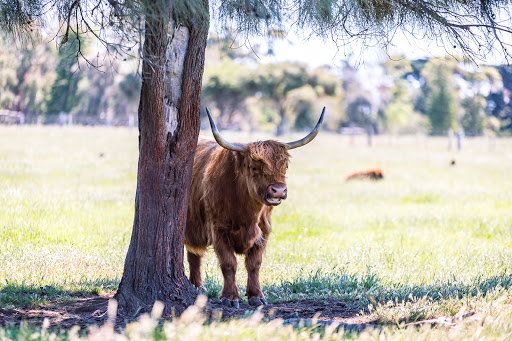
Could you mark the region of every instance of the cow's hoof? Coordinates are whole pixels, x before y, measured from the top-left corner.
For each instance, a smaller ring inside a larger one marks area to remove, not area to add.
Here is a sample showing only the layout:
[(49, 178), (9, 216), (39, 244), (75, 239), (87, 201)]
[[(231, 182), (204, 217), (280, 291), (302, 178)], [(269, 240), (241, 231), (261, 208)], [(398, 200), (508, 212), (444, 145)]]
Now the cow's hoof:
[(254, 306), (262, 306), (267, 305), (267, 301), (264, 298), (252, 297), (248, 299), (248, 301), (249, 305)]
[(228, 307), (233, 307), (237, 309), (239, 308), (239, 301), (237, 300), (230, 300), (226, 298), (222, 298), (221, 300), (221, 304)]

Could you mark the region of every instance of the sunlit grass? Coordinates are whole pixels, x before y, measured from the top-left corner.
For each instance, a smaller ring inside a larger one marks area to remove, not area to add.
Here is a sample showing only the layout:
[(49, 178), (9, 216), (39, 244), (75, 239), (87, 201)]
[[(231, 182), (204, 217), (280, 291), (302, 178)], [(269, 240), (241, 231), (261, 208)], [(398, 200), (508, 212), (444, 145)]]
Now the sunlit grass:
[[(134, 186), (136, 175), (136, 131), (98, 128), (67, 128), (0, 128), (0, 244), (0, 302), (15, 306), (41, 302), (55, 294), (85, 293), (116, 290), (127, 244), (129, 240), (133, 210)], [(48, 294), (42, 295), (40, 288), (48, 286), (57, 290), (45, 290)], [(14, 290), (25, 294), (11, 295)]]
[[(398, 308), (405, 309), (402, 318), (412, 320), (445, 314), (454, 316), (467, 299), (477, 301), (512, 289), (512, 139), (497, 140), (493, 150), (485, 138), (464, 140), (462, 152), (448, 151), (446, 139), (420, 137), (402, 138), (376, 137), (372, 148), (365, 146), (365, 137), (357, 137), (354, 145), (347, 137), (321, 134), (312, 144), (291, 152), (292, 160), (288, 173), (289, 198), (274, 210), (273, 231), (260, 273), (264, 291), (270, 301), (315, 297), (338, 297), (350, 299), (364, 309), (371, 303), (382, 322), (394, 320)], [(20, 308), (39, 303), (71, 300), (76, 295), (114, 291), (119, 281), (131, 231), (137, 167), (137, 130), (114, 128), (0, 127), (0, 302), (2, 306)], [(203, 270), (209, 297), (217, 297), (222, 281), (214, 253), (209, 251)], [(385, 176), (384, 181), (345, 181), (346, 174), (380, 166)], [(239, 261), (238, 283), (243, 295), (247, 276), (242, 261)], [(226, 134), (230, 138), (245, 140), (256, 138)]]

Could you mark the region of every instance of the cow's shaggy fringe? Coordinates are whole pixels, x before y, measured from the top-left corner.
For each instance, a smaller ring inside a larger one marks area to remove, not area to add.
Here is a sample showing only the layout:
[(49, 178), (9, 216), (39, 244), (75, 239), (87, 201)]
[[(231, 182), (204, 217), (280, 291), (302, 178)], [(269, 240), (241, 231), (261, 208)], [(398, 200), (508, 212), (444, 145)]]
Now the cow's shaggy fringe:
[[(246, 146), (247, 151), (250, 157), (255, 160), (259, 160), (265, 163), (266, 166), (263, 171), (269, 170), (271, 174), (281, 173), (285, 175), (288, 162), (290, 156), (287, 150), (286, 146), (281, 143), (271, 140), (261, 141), (250, 143)], [(269, 150), (273, 151), (280, 150), (280, 152), (269, 153)]]

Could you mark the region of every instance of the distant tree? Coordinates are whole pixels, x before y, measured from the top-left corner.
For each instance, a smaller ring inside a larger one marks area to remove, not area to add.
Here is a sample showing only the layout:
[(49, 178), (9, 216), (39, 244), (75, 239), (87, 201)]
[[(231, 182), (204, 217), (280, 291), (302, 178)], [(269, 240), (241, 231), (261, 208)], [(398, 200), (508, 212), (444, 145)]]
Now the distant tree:
[(512, 67), (508, 66), (499, 66), (497, 69), (502, 77), (503, 91), (491, 92), (488, 97), (487, 108), (488, 114), (497, 119), (498, 124), (493, 124), (493, 127), (500, 127), (495, 131), (503, 134), (512, 135)]
[(475, 96), (471, 97), (464, 98), (461, 102), (461, 106), (464, 111), (464, 114), (461, 119), (461, 125), (465, 133), (472, 136), (477, 136), (482, 134), (484, 130), (486, 121), (486, 101), (484, 97), (480, 94), (476, 94)]
[(371, 91), (361, 82), (357, 69), (350, 65), (348, 61), (346, 61), (342, 71), (342, 85), (343, 91), (346, 95), (343, 102), (345, 109), (345, 113), (346, 121), (340, 122), (341, 125), (346, 126), (357, 126), (374, 131), (378, 130), (377, 124), (378, 112), (378, 99), (373, 96)]
[(76, 85), (76, 97), (77, 101), (72, 109), (73, 112), (77, 110), (80, 115), (79, 120), (85, 124), (100, 122), (100, 116), (105, 115), (106, 112), (112, 104), (111, 101), (113, 96), (114, 74), (111, 72), (98, 72), (93, 68), (88, 68), (81, 70), (80, 76), (76, 75), (70, 76), (78, 79), (73, 80), (74, 82), (78, 81)]
[(217, 121), (221, 128), (232, 128), (235, 123), (234, 119), (235, 113), (240, 113), (242, 117), (248, 118), (246, 114), (246, 99), (254, 94), (255, 90), (254, 75), (254, 71), (242, 64), (233, 62), (231, 59), (225, 59), (219, 64), (206, 68), (203, 80), (202, 95), (202, 99), (211, 106), (214, 102), (218, 112)]
[(371, 127), (375, 128), (376, 125), (377, 113), (374, 109), (374, 106), (372, 102), (371, 96), (368, 92), (364, 91), (351, 98), (347, 105), (346, 111), (349, 124), (357, 126), (366, 128)]
[(330, 96), (341, 97), (343, 96), (340, 79), (337, 75), (333, 73), (331, 68), (326, 66), (322, 66), (315, 69), (310, 72), (308, 84), (310, 84), (315, 90), (318, 96)]
[(21, 45), (18, 49), (7, 37), (0, 38), (0, 108), (22, 112), (28, 115), (28, 119), (36, 119), (38, 114), (42, 113), (45, 109), (45, 100), (48, 95), (51, 84), (54, 81), (55, 73), (52, 68), (54, 61), (54, 54), (49, 46), (42, 41), (38, 36), (32, 35), (30, 43)]
[(391, 96), (389, 101), (386, 105), (384, 112), (385, 120), (385, 124), (388, 131), (393, 134), (406, 133), (414, 133), (420, 131), (426, 130), (428, 126), (428, 119), (424, 116), (414, 110), (414, 102), (412, 93), (406, 77), (413, 73), (411, 62), (403, 57), (396, 56), (382, 64), (391, 80), (392, 78)]
[(286, 103), (287, 111), (293, 112), (293, 114), (289, 116), (296, 118), (293, 123), (293, 128), (297, 130), (302, 130), (315, 125), (315, 121), (313, 117), (315, 108), (314, 104), (318, 97), (316, 92), (311, 85), (307, 84), (299, 88), (290, 91), (287, 95)]
[(461, 103), (461, 107), (463, 111), (460, 121), (462, 127), (465, 132), (470, 135), (482, 135), (486, 127), (487, 119), (487, 98), (494, 93), (502, 92), (503, 88), (502, 78), (498, 70), (493, 67), (483, 66), (478, 68), (470, 64), (466, 65), (462, 73), (467, 84)]
[(308, 70), (304, 78), (306, 83), (302, 87), (289, 91), (285, 99), (286, 115), (292, 122), (293, 129), (298, 130), (304, 130), (309, 128), (314, 125), (323, 106), (327, 103), (331, 102), (331, 117), (327, 120), (326, 125), (330, 121), (337, 119), (340, 114), (340, 103), (344, 95), (341, 86), (341, 80), (327, 67), (320, 67), (313, 70)]
[(306, 78), (308, 73), (306, 64), (297, 63), (290, 63), (286, 63), (270, 64), (262, 65), (258, 70), (256, 81), (258, 87), (263, 94), (268, 99), (273, 103), (278, 115), (276, 133), (277, 136), (283, 135), (288, 130), (290, 123), (290, 119), (287, 115), (286, 106), (286, 99), (289, 92), (303, 86), (308, 83)]
[(135, 73), (129, 73), (124, 75), (118, 85), (121, 94), (116, 102), (116, 114), (120, 115), (124, 114), (129, 116), (137, 113), (137, 104), (140, 96), (141, 80)]
[(490, 137), (496, 137), (498, 134), (500, 130), (501, 123), (499, 119), (494, 116), (488, 116), (486, 121), (486, 125), (485, 134)]
[(58, 63), (56, 69), (56, 79), (52, 86), (46, 106), (47, 111), (46, 115), (50, 117), (57, 115), (62, 112), (65, 113), (71, 113), (79, 102), (78, 84), (82, 75), (81, 71), (78, 69), (77, 60), (73, 58), (74, 51), (78, 50), (79, 41), (74, 33), (71, 33), (69, 42), (59, 48), (58, 55)]
[(428, 118), (425, 116), (415, 111), (411, 93), (409, 88), (405, 79), (398, 79), (392, 88), (392, 99), (385, 109), (385, 114), (386, 126), (391, 134), (410, 133), (415, 133), (421, 131), (426, 131), (429, 127)]
[(422, 71), (422, 75), (425, 80), (426, 100), (426, 105), (425, 112), (430, 121), (431, 129), (431, 133), (435, 135), (444, 135), (450, 129), (458, 130), (457, 116), (458, 108), (458, 95), (454, 86), (454, 70), (456, 65), (455, 61), (444, 60), (437, 58), (433, 58), (428, 61)]
[(414, 110), (426, 116), (426, 100), (428, 92), (428, 88), (425, 85), (425, 80), (422, 75), (422, 71), (429, 59), (419, 59), (415, 60), (411, 60), (411, 64), (413, 71), (406, 76), (412, 81), (416, 81), (419, 87), (414, 95)]
[[(51, 10), (57, 12), (65, 25), (61, 43), (68, 42), (71, 32), (75, 31), (79, 40), (83, 39), (84, 33), (94, 27), (93, 33), (108, 40), (111, 32), (117, 33), (125, 42), (136, 41), (139, 35), (144, 35), (141, 96), (139, 106), (139, 161), (133, 230), (120, 285), (115, 296), (122, 311), (133, 316), (135, 312), (148, 311), (156, 299), (164, 302), (166, 312), (171, 312), (173, 306), (178, 313), (193, 302), (196, 292), (186, 279), (183, 266), (183, 235), (194, 156), (199, 130), (201, 85), (210, 16), (208, 0), (169, 1), (165, 0), (86, 0), (82, 1), (54, 0), (41, 1), (1, 0), (0, 5), (0, 27), (19, 33), (54, 17), (47, 14)], [(512, 32), (497, 14), (506, 13), (510, 23), (509, 1), (438, 1), (398, 0), (376, 1), (342, 1), (326, 0), (310, 2), (293, 1), (282, 3), (271, 0), (227, 0), (212, 3), (217, 6), (212, 12), (225, 24), (248, 36), (256, 34), (265, 35), (271, 30), (287, 31), (291, 25), (301, 31), (306, 30), (338, 41), (358, 39), (362, 42), (387, 44), (396, 30), (403, 28), (414, 32), (442, 44), (456, 45), (462, 52), (473, 58), (487, 54), (480, 46), (492, 48), (497, 40), (506, 55), (509, 40), (502, 36)], [(110, 49), (121, 48), (124, 44), (106, 45)]]
[(125, 75), (119, 84), (120, 89), (126, 100), (133, 102), (138, 100), (140, 94), (141, 80), (135, 73), (130, 73)]
[(236, 63), (244, 62), (245, 63), (258, 63), (258, 56), (254, 53), (260, 54), (259, 47), (258, 45), (250, 45), (250, 49), (245, 48), (246, 44), (242, 43), (237, 39), (238, 33), (235, 31), (226, 27), (220, 35), (214, 34), (210, 34), (207, 44), (207, 58), (210, 64), (217, 64), (229, 60)]
[(382, 65), (385, 70), (387, 75), (388, 75), (394, 80), (405, 78), (405, 76), (414, 72), (413, 66), (411, 61), (401, 55), (395, 55), (397, 56), (392, 56), (384, 62), (383, 61)]
[[(310, 105), (306, 108), (304, 101), (307, 97), (310, 101), (320, 101), (327, 98), (336, 96), (341, 97), (342, 93), (340, 81), (336, 76), (329, 72), (328, 68), (321, 67), (310, 71), (304, 63), (296, 63), (286, 62), (284, 63), (268, 64), (260, 65), (255, 71), (253, 90), (260, 92), (264, 100), (268, 101), (274, 109), (277, 114), (275, 119), (276, 123), (276, 135), (282, 135), (292, 127), (298, 129), (303, 129), (303, 123), (316, 121), (316, 114), (311, 111), (321, 109), (321, 105), (317, 106)], [(297, 121), (297, 111), (301, 111), (301, 118)]]

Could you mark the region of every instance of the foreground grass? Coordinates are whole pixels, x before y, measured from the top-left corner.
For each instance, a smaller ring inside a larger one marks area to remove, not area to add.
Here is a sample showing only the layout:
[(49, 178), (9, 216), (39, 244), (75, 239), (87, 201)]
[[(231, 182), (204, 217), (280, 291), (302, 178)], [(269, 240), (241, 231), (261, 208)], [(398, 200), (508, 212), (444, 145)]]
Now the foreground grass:
[[(370, 306), (382, 322), (405, 322), (440, 316), (455, 316), (463, 308), (474, 311), (478, 301), (484, 305), (512, 292), (512, 153), (512, 139), (498, 140), (492, 151), (485, 139), (465, 140), (462, 152), (449, 152), (445, 139), (405, 138), (397, 139), (377, 138), (375, 147), (367, 148), (362, 139), (352, 146), (347, 138), (322, 133), (312, 144), (294, 151), (288, 175), (289, 198), (274, 211), (273, 224), (274, 228), (261, 272), (264, 291), (270, 301), (304, 298), (336, 297), (350, 299), (362, 309)], [(33, 127), (13, 128), (0, 127), (0, 306), (18, 308), (55, 301), (65, 302), (78, 296), (112, 291), (117, 288), (131, 232), (137, 161), (137, 130), (109, 128), (47, 128)], [(210, 251), (203, 270), (209, 297), (217, 297), (222, 282), (214, 254)], [(386, 177), (383, 182), (343, 181), (349, 172), (381, 166)], [(241, 261), (237, 279), (243, 295), (245, 289), (246, 274)], [(502, 305), (505, 311), (509, 305), (506, 299)], [(456, 166), (449, 166), (453, 158)], [(242, 140), (252, 138), (236, 136)]]
[(115, 331), (111, 324), (107, 323), (100, 327), (92, 326), (86, 334), (78, 326), (69, 330), (59, 331), (46, 323), (40, 328), (23, 324), (17, 327), (5, 329), (0, 327), (0, 340), (142, 340), (291, 340), (434, 340), (510, 340), (512, 336), (512, 314), (511, 295), (504, 294), (489, 303), (478, 299), (471, 308), (473, 312), (467, 314), (464, 306), (452, 320), (436, 325), (400, 324), (378, 327), (369, 327), (361, 332), (353, 332), (338, 327), (337, 322), (325, 327), (318, 326), (293, 328), (289, 325), (284, 325), (282, 320), (263, 321), (263, 314), (257, 312), (245, 319), (222, 322), (208, 322), (202, 312), (205, 300), (199, 299), (195, 306), (191, 307), (177, 319), (162, 322), (158, 318), (163, 307), (156, 304), (151, 315), (143, 315), (139, 320), (128, 325), (121, 334)]

